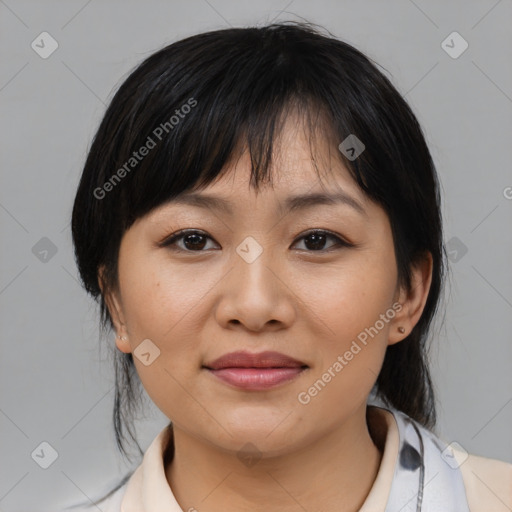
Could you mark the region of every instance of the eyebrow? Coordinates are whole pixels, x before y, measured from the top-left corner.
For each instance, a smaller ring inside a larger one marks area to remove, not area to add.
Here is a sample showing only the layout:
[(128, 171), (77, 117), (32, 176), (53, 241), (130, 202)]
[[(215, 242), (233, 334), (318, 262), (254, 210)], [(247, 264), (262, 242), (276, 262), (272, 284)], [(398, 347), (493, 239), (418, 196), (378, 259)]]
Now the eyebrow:
[[(281, 213), (308, 209), (320, 205), (336, 205), (340, 204), (347, 205), (361, 214), (368, 215), (359, 201), (342, 191), (328, 193), (320, 192), (290, 196), (285, 199), (283, 204), (280, 204), (279, 211)], [(181, 204), (220, 211), (230, 215), (233, 215), (233, 206), (231, 202), (221, 197), (190, 192), (180, 195), (170, 200), (167, 204)]]

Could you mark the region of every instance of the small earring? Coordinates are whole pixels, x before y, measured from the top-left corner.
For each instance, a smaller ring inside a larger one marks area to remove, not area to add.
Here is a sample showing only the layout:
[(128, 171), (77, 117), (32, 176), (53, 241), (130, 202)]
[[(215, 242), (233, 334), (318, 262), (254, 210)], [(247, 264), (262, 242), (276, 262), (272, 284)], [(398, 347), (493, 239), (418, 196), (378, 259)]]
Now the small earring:
[(399, 326), (398, 329), (399, 332), (403, 334), (404, 332), (405, 334), (405, 328), (401, 326)]
[(116, 337), (124, 341), (127, 341), (127, 337), (123, 336), (116, 335), (118, 336)]

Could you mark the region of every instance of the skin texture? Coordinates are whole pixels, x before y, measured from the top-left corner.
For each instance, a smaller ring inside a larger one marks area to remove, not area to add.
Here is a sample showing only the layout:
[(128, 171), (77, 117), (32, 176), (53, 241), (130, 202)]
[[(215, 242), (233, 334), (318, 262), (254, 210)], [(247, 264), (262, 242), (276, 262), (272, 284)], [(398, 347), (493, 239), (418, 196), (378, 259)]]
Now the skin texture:
[[(165, 473), (179, 504), (185, 511), (194, 506), (201, 511), (294, 510), (354, 511), (362, 505), (377, 475), (382, 454), (370, 436), (366, 420), (366, 401), (380, 370), (387, 345), (403, 341), (421, 316), (431, 282), (431, 255), (414, 268), (412, 292), (399, 288), (391, 228), (385, 211), (366, 197), (337, 158), (330, 154), (326, 140), (318, 137), (315, 149), (328, 164), (320, 182), (314, 169), (308, 142), (296, 119), (289, 117), (283, 128), (273, 163), (273, 188), (265, 184), (258, 194), (249, 185), (250, 162), (246, 153), (201, 193), (222, 196), (233, 203), (233, 214), (180, 204), (166, 204), (135, 222), (122, 238), (119, 260), (119, 290), (105, 295), (118, 334), (128, 338), (115, 340), (119, 350), (132, 353), (143, 340), (150, 339), (160, 349), (160, 356), (147, 367), (134, 357), (139, 376), (150, 398), (174, 424), (175, 456)], [(244, 391), (224, 383), (201, 366), (235, 349), (258, 352), (271, 349), (301, 360), (310, 367), (294, 379), (267, 391)], [(402, 308), (307, 405), (299, 402), (297, 396), (310, 388), (365, 329), (370, 327), (398, 301)], [(278, 209), (288, 195), (342, 190), (363, 205), (364, 214), (345, 204), (319, 205), (300, 211), (279, 214)], [(182, 252), (157, 244), (181, 228), (203, 231), (209, 238), (177, 240), (176, 245)], [(328, 237), (318, 250), (307, 234), (312, 228), (332, 231), (355, 247), (336, 246), (336, 240)], [(247, 236), (253, 237), (264, 252), (249, 264), (235, 250)], [(257, 462), (249, 467), (237, 455), (247, 442), (257, 447)]]

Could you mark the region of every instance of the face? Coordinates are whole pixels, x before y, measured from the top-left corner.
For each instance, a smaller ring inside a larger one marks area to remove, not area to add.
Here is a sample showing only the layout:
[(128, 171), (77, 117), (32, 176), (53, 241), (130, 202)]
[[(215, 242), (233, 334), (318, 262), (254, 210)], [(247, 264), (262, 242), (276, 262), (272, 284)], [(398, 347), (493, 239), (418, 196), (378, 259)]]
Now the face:
[[(277, 454), (296, 449), (324, 436), (349, 420), (364, 405), (380, 371), (387, 346), (406, 337), (421, 314), (430, 283), (430, 268), (419, 272), (412, 296), (399, 288), (392, 234), (386, 211), (366, 197), (334, 154), (327, 161), (329, 170), (319, 178), (313, 166), (308, 144), (291, 120), (285, 126), (274, 164), (273, 186), (266, 185), (257, 193), (248, 185), (250, 164), (247, 154), (231, 165), (222, 177), (197, 194), (224, 199), (229, 206), (207, 207), (174, 201), (156, 209), (133, 224), (122, 239), (119, 258), (119, 291), (106, 298), (119, 334), (126, 336), (128, 341), (116, 340), (118, 350), (134, 353), (134, 361), (144, 387), (155, 404), (182, 431), (227, 450), (237, 450), (250, 441), (266, 454)], [(253, 354), (273, 350), (300, 362), (303, 368), (262, 372), (277, 380), (271, 387), (240, 387), (204, 367), (213, 361), (236, 350)], [(303, 201), (288, 209), (290, 197), (315, 194), (338, 194), (339, 200), (331, 204)], [(318, 138), (316, 149), (325, 156), (330, 153)], [(174, 239), (170, 236), (182, 230), (189, 231)], [(289, 377), (281, 382), (276, 378), (285, 374)]]

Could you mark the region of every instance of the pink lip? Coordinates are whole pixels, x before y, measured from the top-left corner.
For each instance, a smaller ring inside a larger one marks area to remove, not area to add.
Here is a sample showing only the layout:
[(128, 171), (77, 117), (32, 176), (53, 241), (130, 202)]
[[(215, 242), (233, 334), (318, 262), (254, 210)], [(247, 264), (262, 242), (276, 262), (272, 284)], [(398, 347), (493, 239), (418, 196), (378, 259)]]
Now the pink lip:
[(225, 355), (203, 366), (212, 374), (227, 383), (243, 389), (262, 390), (270, 388), (293, 379), (308, 367), (305, 363), (281, 353), (271, 351), (267, 351), (255, 354), (243, 351), (237, 351)]
[(226, 382), (232, 385), (243, 389), (254, 390), (262, 390), (270, 388), (295, 378), (299, 374), (306, 368), (301, 367), (284, 367), (280, 368), (225, 368), (216, 370), (212, 369), (208, 369), (213, 375)]
[(205, 368), (216, 370), (227, 368), (299, 368), (307, 366), (305, 363), (281, 353), (272, 351), (267, 351), (253, 354), (245, 351), (236, 351), (222, 356), (211, 362), (204, 365)]

